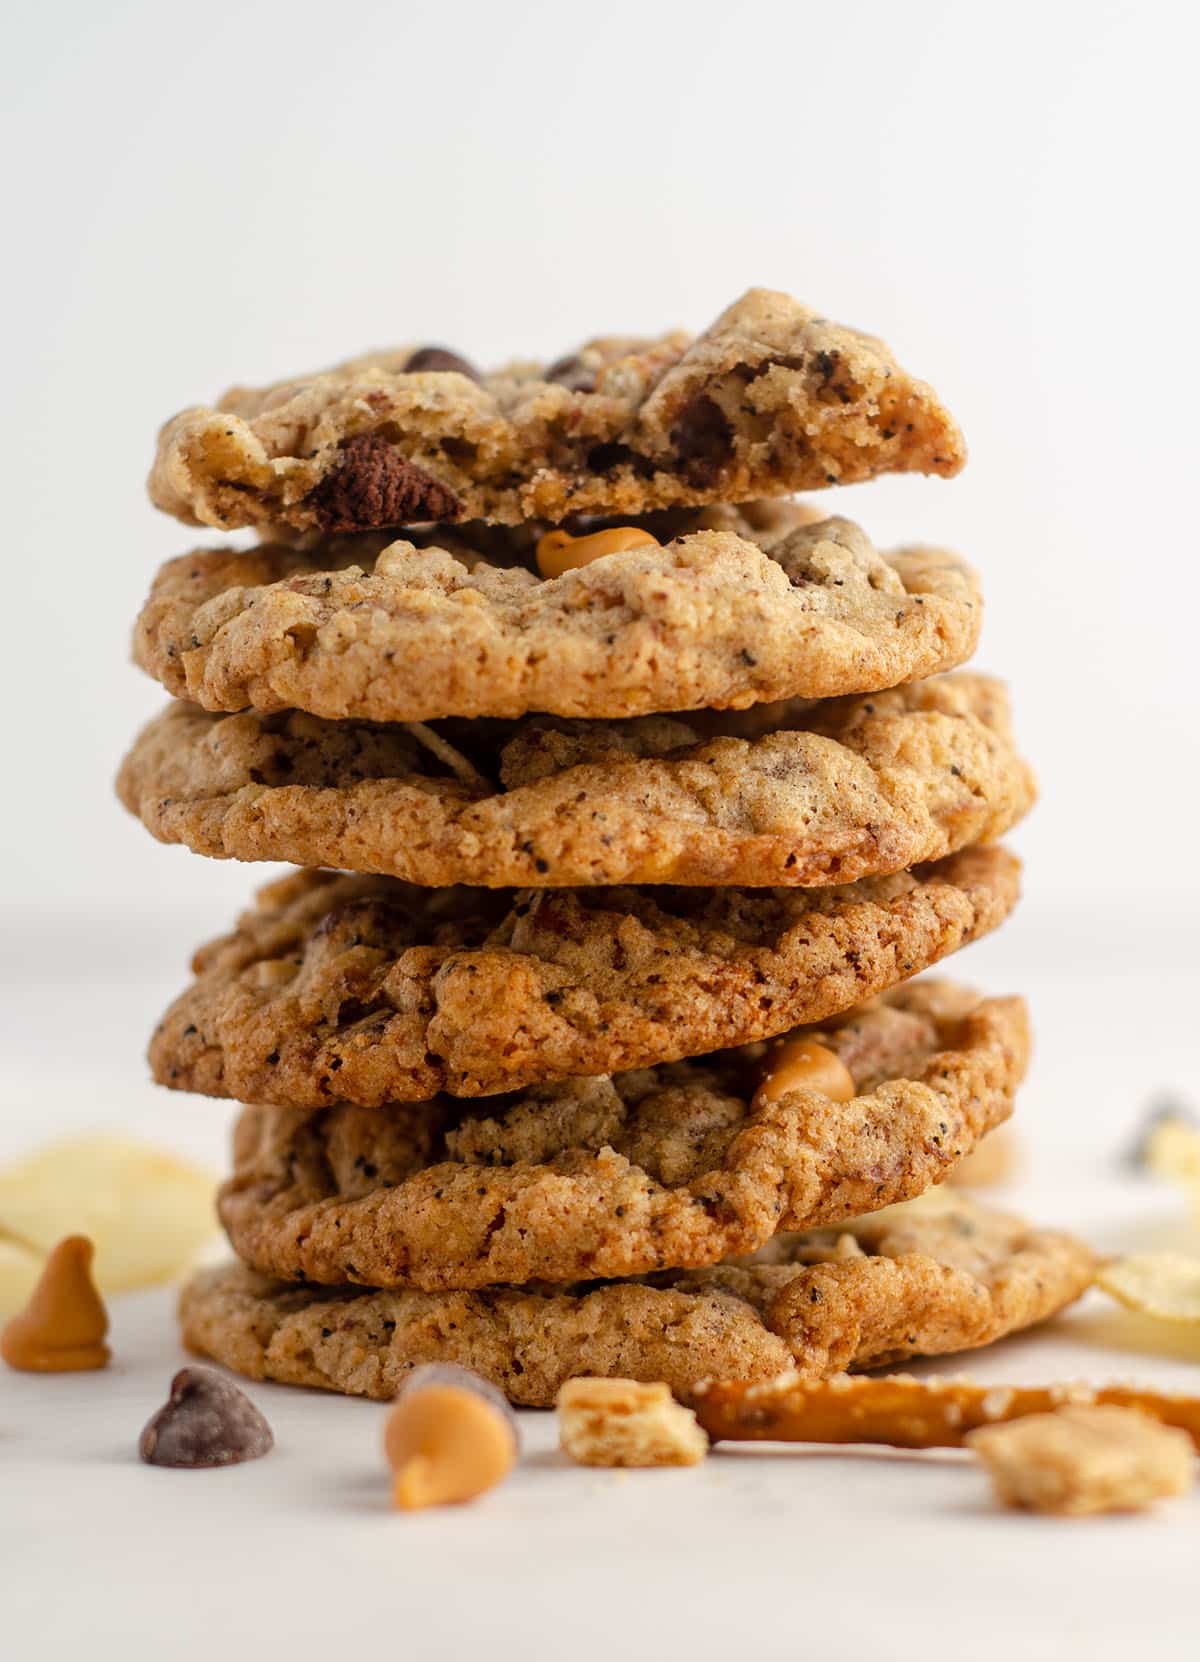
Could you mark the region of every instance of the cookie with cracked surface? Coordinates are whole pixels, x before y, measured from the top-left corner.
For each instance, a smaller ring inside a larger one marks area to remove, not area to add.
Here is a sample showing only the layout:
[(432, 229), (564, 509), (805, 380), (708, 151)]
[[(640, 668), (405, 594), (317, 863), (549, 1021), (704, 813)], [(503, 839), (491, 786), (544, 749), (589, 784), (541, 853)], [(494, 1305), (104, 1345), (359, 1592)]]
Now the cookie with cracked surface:
[(590, 1375), (665, 1382), (683, 1399), (705, 1378), (766, 1381), (791, 1372), (811, 1378), (977, 1347), (1048, 1318), (1081, 1295), (1091, 1281), (1095, 1260), (1081, 1241), (960, 1200), (953, 1210), (856, 1222), (844, 1229), (781, 1237), (773, 1245), (772, 1262), (743, 1262), (631, 1281), (497, 1288), (473, 1292), (361, 1291), (279, 1283), (238, 1264), (200, 1273), (182, 1290), (180, 1310), (184, 1341), (246, 1376), (388, 1400), (413, 1368), (428, 1361), (453, 1361), (481, 1373), (520, 1406), (551, 1406), (566, 1379)]
[(544, 890), (416, 889), (391, 879), (302, 872), (266, 887), (234, 932), (199, 949), (193, 961), (196, 979), (169, 1009), (150, 1043), (155, 1079), (174, 1088), (296, 1108), (422, 1100), (444, 1090), (459, 1097), (492, 1094), (547, 1080), (616, 1072), (747, 1043), (837, 1014), (905, 980), (1000, 923), (1018, 898), (1019, 862), (1003, 848), (985, 846), (909, 872), (826, 889), (646, 888)]
[(971, 655), (978, 637), (982, 605), (976, 576), (954, 554), (919, 546), (883, 556), (849, 520), (813, 521), (802, 505), (786, 504), (776, 514), (754, 509), (673, 517), (662, 531), (668, 542), (612, 553), (546, 580), (523, 562), (527, 537), (435, 530), (433, 542), (349, 538), (308, 549), (272, 543), (248, 550), (202, 550), (169, 562), (158, 575), (134, 630), (134, 657), (171, 692), (212, 711), (300, 709), (333, 720), (421, 721), (449, 717), (515, 718), (532, 711), (578, 718), (616, 718), (699, 708), (739, 708), (780, 698), (820, 698), (874, 691), (956, 667)]
[(118, 773), (118, 795), (156, 837), (214, 857), (272, 861), (392, 876), (415, 884), (506, 887), (665, 883), (817, 886), (895, 871), (1004, 834), (1028, 809), (1034, 796), (1033, 778), (1012, 744), (1006, 690), (991, 678), (964, 674), (834, 703), (757, 706), (752, 711), (587, 723), (532, 716), (515, 723), (376, 724), (327, 721), (301, 713), (214, 715), (177, 701), (143, 731)]
[(694, 1267), (756, 1250), (780, 1229), (807, 1229), (908, 1199), (940, 1181), (985, 1132), (1006, 1118), (1028, 1058), (1028, 1019), (1021, 999), (985, 999), (953, 983), (929, 980), (895, 990), (826, 1026), (799, 1030), (839, 1058), (853, 1082), (854, 1097), (843, 1102), (802, 1086), (762, 1101), (754, 1095), (772, 1056), (766, 1044), (626, 1074), (561, 1082), (499, 1099), (452, 1099), (371, 1109), (344, 1105), (316, 1111), (250, 1106), (235, 1128), (233, 1173), (221, 1189), (218, 1210), (238, 1257), (262, 1273), (319, 1283), (463, 1290), (503, 1283), (625, 1277), (665, 1268)]
[(550, 366), (524, 362), (481, 374), (454, 353), (406, 348), (368, 355), (316, 374), (261, 388), (232, 388), (214, 406), (187, 407), (161, 430), (148, 488), (155, 505), (185, 522), (225, 528), (280, 524), (303, 530), (350, 531), (428, 521), (561, 519), (573, 512), (640, 513), (660, 507), (778, 495), (905, 470), (952, 476), (966, 460), (962, 435), (932, 389), (902, 370), (883, 342), (820, 316), (782, 293), (751, 289), (694, 341), (678, 331), (655, 339), (597, 339)]

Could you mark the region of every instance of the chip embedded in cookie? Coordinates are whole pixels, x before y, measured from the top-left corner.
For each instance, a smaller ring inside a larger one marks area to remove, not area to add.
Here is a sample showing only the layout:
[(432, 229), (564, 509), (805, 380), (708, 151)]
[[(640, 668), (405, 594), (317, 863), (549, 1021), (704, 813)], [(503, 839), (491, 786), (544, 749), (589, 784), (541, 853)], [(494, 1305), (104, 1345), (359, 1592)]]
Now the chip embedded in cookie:
[(651, 520), (662, 536), (544, 580), (536, 573), (528, 532), (436, 528), (402, 541), (366, 537), (301, 548), (272, 544), (246, 550), (204, 549), (167, 563), (157, 577), (134, 630), (134, 658), (173, 694), (216, 712), (301, 710), (333, 720), (424, 721), (451, 717), (515, 719), (532, 711), (574, 718), (615, 718), (872, 692), (954, 668), (968, 658), (978, 639), (982, 600), (975, 575), (955, 554), (919, 546), (883, 556), (856, 525), (839, 517), (815, 522), (804, 504), (759, 505)]
[(981, 846), (910, 871), (829, 889), (641, 888), (504, 891), (412, 888), (389, 879), (302, 872), (267, 887), (234, 933), (197, 951), (194, 983), (173, 1003), (150, 1042), (154, 1077), (173, 1088), (309, 1109), (345, 1102), (366, 1106), (425, 1099), (442, 1090), (457, 1096), (487, 1095), (547, 1080), (616, 1072), (744, 1044), (831, 1017), (909, 978), (998, 924), (1017, 901), (1019, 864), (1004, 848)]
[(1083, 1243), (960, 1199), (951, 1210), (895, 1212), (877, 1226), (869, 1218), (842, 1229), (778, 1237), (761, 1258), (634, 1280), (492, 1288), (474, 1292), (330, 1289), (271, 1280), (239, 1265), (201, 1273), (182, 1291), (180, 1311), (185, 1343), (251, 1378), (310, 1386), (387, 1400), (413, 1368), (425, 1362), (454, 1362), (472, 1369), (524, 1406), (550, 1407), (565, 1381), (585, 1374), (664, 1384), (684, 1399), (705, 1379), (764, 1381), (789, 1373), (813, 1378), (976, 1347), (1045, 1319), (1082, 1294), (1091, 1279), (1095, 1260)]
[(246, 1107), (234, 1133), (234, 1173), (221, 1190), (219, 1212), (239, 1257), (263, 1273), (320, 1283), (465, 1289), (505, 1283), (627, 1276), (665, 1268), (708, 1264), (762, 1247), (776, 1232), (829, 1224), (909, 1198), (942, 1179), (983, 1134), (1007, 1116), (1029, 1052), (1023, 1001), (985, 998), (949, 982), (928, 980), (902, 988), (804, 1035), (826, 1047), (849, 1081), (849, 1101), (797, 1084), (762, 1100), (755, 1089), (774, 1066), (772, 1047), (761, 1045), (630, 1074), (563, 1082), (497, 1098), (309, 1111)]
[(668, 883), (820, 886), (895, 871), (1004, 834), (1028, 810), (1034, 795), (1032, 776), (1012, 742), (1005, 689), (991, 678), (962, 673), (834, 703), (758, 707), (748, 712), (581, 723), (530, 716), (514, 724), (451, 722), (439, 726), (330, 722), (295, 712), (217, 716), (177, 701), (145, 729), (121, 768), (117, 792), (156, 836), (213, 856), (374, 873), (429, 886), (464, 884), (501, 887)]
[(651, 339), (599, 338), (547, 366), (520, 363), (480, 373), (458, 353), (426, 347), (375, 353), (318, 374), (259, 389), (234, 388), (215, 405), (188, 407), (163, 427), (148, 485), (155, 505), (185, 522), (229, 528), (267, 524), (342, 532), (428, 521), (561, 519), (572, 513), (638, 513), (682, 504), (750, 500), (909, 470), (951, 477), (966, 460), (962, 436), (931, 388), (906, 373), (881, 341), (823, 318), (784, 294), (755, 288), (733, 304), (695, 341), (678, 332)]

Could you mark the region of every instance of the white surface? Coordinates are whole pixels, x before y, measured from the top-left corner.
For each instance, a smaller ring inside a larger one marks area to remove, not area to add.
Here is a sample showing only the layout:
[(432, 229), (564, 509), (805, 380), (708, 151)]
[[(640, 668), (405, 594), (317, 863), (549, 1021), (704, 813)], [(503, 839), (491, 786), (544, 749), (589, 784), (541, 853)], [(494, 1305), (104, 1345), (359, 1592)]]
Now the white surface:
[[(177, 1473), (140, 1467), (135, 1438), (182, 1361), (165, 1292), (117, 1301), (113, 1310), (114, 1367), (106, 1374), (41, 1380), (0, 1369), (0, 1653), (19, 1662), (76, 1658), (83, 1646), (126, 1659), (285, 1656), (291, 1661), (380, 1653), (419, 1658), (555, 1659), (789, 1657), (933, 1657), (1126, 1659), (1134, 1646), (1161, 1662), (1196, 1656), (1195, 1566), (1200, 1545), (1200, 1491), (1148, 1518), (1068, 1523), (1023, 1519), (992, 1510), (983, 1480), (955, 1457), (727, 1452), (689, 1473), (597, 1474), (570, 1469), (554, 1454), (551, 1416), (524, 1415), (530, 1457), (506, 1486), (475, 1508), (409, 1518), (390, 1512), (378, 1446), (381, 1409), (273, 1386), (251, 1388), (278, 1433), (270, 1458), (229, 1472)], [(1016, 1119), (1033, 1168), (1015, 1198), (1034, 1218), (1078, 1228), (1103, 1250), (1200, 1244), (1179, 1199), (1159, 1184), (1122, 1175), (1116, 1159), (1151, 1094), (1168, 1088), (1200, 1101), (1195, 1025), (1200, 987), (1190, 923), (1117, 933), (1101, 912), (1011, 927), (963, 956), (953, 970), (992, 990), (1025, 989), (1032, 1002), (1039, 1046)], [(174, 925), (152, 933), (76, 939), (65, 958), (45, 936), (15, 944), (26, 973), (0, 989), (8, 1024), (0, 1153), (69, 1125), (122, 1125), (219, 1160), (228, 1106), (158, 1091), (146, 1083), (137, 1057), (147, 1029), (180, 976)], [(996, 1381), (1133, 1378), (1200, 1392), (1200, 1338), (1139, 1323), (1097, 1295), (1061, 1324), (948, 1367)]]
[(926, 537), (960, 548), (983, 569), (989, 610), (981, 662), (1013, 677), (1023, 736), (1047, 783), (1047, 807), (1027, 833), (1036, 882), (1048, 896), (1096, 897), (1139, 850), (1138, 894), (1197, 905), (1195, 725), (1194, 631), (1200, 603), (1193, 479), (1200, 340), (1194, 318), (1197, 8), (1175, 0), (1017, 0), (1003, 7), (920, 0), (813, 5), (801, 0), (610, 0), (605, 6), (463, 0), (453, 6), (212, 0), (200, 10), (148, 0), (64, 1), (13, 8), (0, 60), (10, 256), (0, 267), (8, 329), (0, 434), (6, 476), (3, 682), (7, 779), (23, 792), (1, 828), (0, 893), (14, 907), (63, 903), (159, 911), (192, 894), (223, 912), (245, 885), (239, 873), (151, 845), (110, 802), (110, 777), (134, 727), (161, 699), (125, 662), (129, 623), (158, 562), (204, 537), (151, 512), (141, 488), (159, 421), (231, 383), (305, 370), (372, 344), (439, 338), (483, 359), (557, 351), (591, 333), (702, 325), (749, 283), (774, 284), (882, 335), (942, 392), (965, 426), (973, 459), (958, 481), (899, 479), (828, 495), (884, 543)]
[[(622, 1474), (577, 1470), (556, 1453), (552, 1414), (521, 1415), (527, 1457), (506, 1484), (473, 1507), (406, 1515), (391, 1510), (380, 1444), (383, 1407), (276, 1386), (249, 1387), (277, 1433), (274, 1453), (237, 1469), (196, 1473), (144, 1468), (135, 1457), (136, 1438), (181, 1360), (166, 1293), (118, 1300), (113, 1311), (114, 1367), (104, 1374), (44, 1378), (6, 1374), (0, 1387), (0, 1551), (4, 1582), (4, 1655), (25, 1659), (271, 1657), (307, 1662), (330, 1654), (433, 1658), (548, 1659), (785, 1657), (990, 1658), (1126, 1658), (1133, 1647), (1161, 1662), (1196, 1657), (1194, 1574), (1200, 1538), (1200, 1489), (1147, 1517), (1058, 1522), (1000, 1513), (965, 1456), (752, 1449), (722, 1450), (697, 1469)], [(1122, 1329), (1096, 1294), (1096, 1308), (969, 1361), (976, 1378), (1009, 1382), (1134, 1375), (1172, 1389), (1196, 1390), (1197, 1365), (1104, 1349), (1100, 1339)]]

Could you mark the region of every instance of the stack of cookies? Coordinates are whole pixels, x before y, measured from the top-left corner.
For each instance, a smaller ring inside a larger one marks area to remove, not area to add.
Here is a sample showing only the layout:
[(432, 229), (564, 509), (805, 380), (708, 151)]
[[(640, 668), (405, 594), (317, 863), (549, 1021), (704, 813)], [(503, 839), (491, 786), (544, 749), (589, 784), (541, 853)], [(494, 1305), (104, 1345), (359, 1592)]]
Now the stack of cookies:
[(1029, 1048), (1023, 1003), (918, 974), (1002, 921), (1017, 900), (1018, 862), (996, 842), (1031, 806), (1032, 777), (1015, 749), (1002, 685), (964, 672), (981, 620), (977, 578), (956, 555), (921, 545), (881, 554), (861, 528), (792, 495), (895, 471), (958, 472), (962, 437), (932, 390), (906, 373), (879, 341), (821, 318), (782, 294), (752, 291), (699, 337), (603, 338), (548, 366), (521, 362), (486, 374), (445, 348), (402, 349), (183, 412), (164, 427), (149, 487), (156, 505), (188, 523), (260, 531), (263, 541), (184, 554), (161, 571), (136, 627), (136, 658), (174, 697), (125, 759), (119, 794), (156, 837), (214, 857), (293, 863), (228, 934), (195, 953), (194, 978), (155, 1031), (150, 1060), (160, 1083), (243, 1102), (219, 1214), (241, 1264), (200, 1274), (181, 1299), (186, 1342), (245, 1374), (385, 1398), (423, 1361), (465, 1363), (525, 1405), (548, 1405), (565, 1379), (587, 1374), (666, 1382), (683, 1396), (701, 1379), (823, 1374), (971, 1347), (1048, 1315), (1080, 1293), (1092, 1271), (1083, 1246), (963, 1198), (918, 1202), (1010, 1114)]

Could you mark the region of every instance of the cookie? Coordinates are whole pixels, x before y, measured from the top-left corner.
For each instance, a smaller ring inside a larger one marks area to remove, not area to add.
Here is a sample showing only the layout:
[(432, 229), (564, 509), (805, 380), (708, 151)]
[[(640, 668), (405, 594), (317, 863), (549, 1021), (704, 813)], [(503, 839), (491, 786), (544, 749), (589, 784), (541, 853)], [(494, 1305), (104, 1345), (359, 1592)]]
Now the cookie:
[(781, 1237), (773, 1245), (773, 1262), (730, 1264), (636, 1281), (596, 1282), (569, 1287), (507, 1287), (473, 1292), (357, 1291), (287, 1285), (238, 1265), (203, 1271), (182, 1290), (180, 1312), (185, 1343), (248, 1376), (388, 1400), (413, 1368), (428, 1361), (453, 1361), (476, 1371), (524, 1406), (550, 1406), (566, 1379), (589, 1375), (664, 1382), (684, 1398), (704, 1379), (768, 1380), (793, 1371), (809, 1378), (980, 1346), (1053, 1315), (1087, 1289), (1095, 1265), (1083, 1243), (959, 1199), (952, 1208), (862, 1220), (842, 1230)]
[(455, 716), (514, 719), (531, 711), (578, 718), (612, 718), (874, 691), (956, 667), (970, 656), (978, 637), (982, 603), (974, 573), (954, 555), (923, 547), (882, 556), (857, 527), (842, 518), (813, 522), (798, 505), (774, 515), (750, 510), (702, 516), (711, 523), (542, 579), (521, 557), (529, 552), (526, 534), (436, 533), (437, 543), (351, 538), (310, 549), (271, 544), (247, 550), (202, 550), (169, 562), (158, 575), (135, 628), (134, 658), (171, 693), (214, 711), (301, 709), (332, 720), (421, 721)]
[(823, 885), (894, 871), (1003, 834), (1028, 810), (1035, 792), (1030, 771), (1014, 751), (1004, 687), (989, 678), (963, 674), (842, 702), (757, 707), (749, 712), (589, 723), (534, 716), (513, 724), (459, 722), (432, 729), (416, 724), (331, 723), (302, 713), (214, 715), (177, 701), (143, 731), (120, 770), (117, 794), (155, 836), (208, 855), (388, 875), (421, 885), (554, 886), (613, 884)]
[(155, 1079), (175, 1088), (293, 1107), (322, 1107), (343, 1101), (365, 1106), (427, 1098), (439, 1091), (474, 1097), (551, 1079), (620, 1071), (750, 1042), (835, 1015), (915, 974), (1000, 922), (1018, 898), (1019, 862), (1002, 847), (971, 849), (913, 871), (825, 889), (641, 888), (544, 890), (418, 889), (388, 879), (303, 871), (266, 887), (233, 933), (201, 948), (194, 957), (195, 981), (171, 1006), (150, 1043)]
[(220, 1192), (219, 1213), (240, 1259), (266, 1274), (312, 1282), (430, 1290), (479, 1288), (493, 1284), (623, 1277), (669, 1267), (695, 1267), (756, 1250), (780, 1229), (807, 1229), (908, 1199), (938, 1182), (987, 1130), (1007, 1117), (1028, 1057), (1028, 1021), (1020, 999), (986, 999), (948, 982), (920, 981), (850, 1012), (828, 1028), (800, 1030), (842, 1059), (857, 1094), (845, 1103), (805, 1088), (760, 1101), (754, 1093), (772, 1058), (764, 1045), (622, 1075), (563, 1082), (472, 1105), (444, 1097), (416, 1105), (306, 1111), (258, 1106), (244, 1109), (234, 1132), (234, 1172)]
[(695, 341), (678, 331), (655, 339), (600, 338), (548, 366), (522, 362), (484, 374), (445, 349), (401, 349), (363, 356), (327, 371), (261, 388), (233, 388), (215, 405), (186, 408), (162, 428), (148, 487), (155, 505), (185, 522), (231, 528), (268, 524), (338, 532), (431, 521), (561, 519), (574, 512), (636, 513), (680, 504), (749, 500), (908, 470), (952, 476), (966, 460), (962, 436), (933, 391), (902, 369), (882, 342), (819, 316), (782, 293), (751, 289)]

